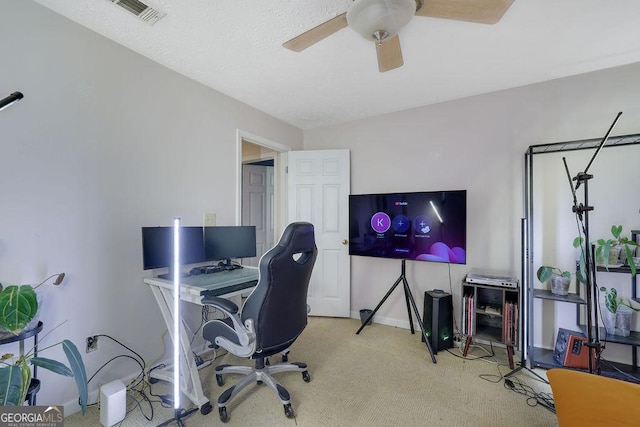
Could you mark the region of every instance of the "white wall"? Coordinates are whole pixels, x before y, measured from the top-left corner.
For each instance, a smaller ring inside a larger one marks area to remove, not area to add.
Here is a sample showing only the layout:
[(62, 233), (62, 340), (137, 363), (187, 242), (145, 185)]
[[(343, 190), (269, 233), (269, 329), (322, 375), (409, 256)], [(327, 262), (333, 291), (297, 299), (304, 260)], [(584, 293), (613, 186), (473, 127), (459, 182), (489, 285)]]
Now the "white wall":
[[(423, 291), (438, 288), (453, 292), (457, 319), (459, 315), (460, 280), (474, 267), (520, 276), (523, 156), (528, 145), (602, 136), (619, 110), (625, 112), (614, 134), (637, 133), (640, 116), (640, 64), (440, 104), (303, 133), (299, 130), (185, 78), (108, 41), (31, 2), (0, 0), (0, 28), (11, 37), (0, 37), (0, 97), (20, 89), (26, 99), (0, 113), (0, 278), (3, 283), (33, 283), (49, 274), (66, 270), (67, 278), (61, 289), (46, 289), (45, 330), (66, 321), (45, 340), (51, 344), (68, 337), (83, 349), (85, 336), (104, 333), (116, 337), (151, 362), (165, 353), (162, 343), (164, 323), (148, 288), (142, 282), (140, 236), (140, 226), (167, 224), (177, 215), (188, 225), (199, 225), (204, 211), (216, 211), (219, 225), (235, 222), (235, 137), (237, 128), (296, 149), (304, 149), (343, 148), (351, 149), (352, 193), (457, 189), (468, 189), (468, 264), (464, 266), (409, 262), (406, 275), (421, 307)], [(352, 258), (352, 311), (375, 305), (401, 273), (399, 261)], [(42, 372), (43, 387), (38, 396), (38, 404), (57, 404), (72, 400), (76, 390), (72, 381)], [(399, 289), (382, 308), (377, 319), (407, 327), (406, 307)], [(99, 350), (84, 356), (89, 376), (114, 354), (127, 353), (121, 348), (102, 339)], [(100, 383), (135, 372), (138, 366), (125, 360), (114, 363), (89, 385), (94, 390)], [(622, 198), (614, 196), (624, 214), (626, 230), (640, 227), (637, 198)], [(637, 170), (637, 156), (612, 159), (602, 156), (600, 167), (609, 170)], [(557, 326), (571, 327), (574, 311), (560, 312), (543, 341), (549, 347)], [(569, 247), (575, 228), (544, 230)], [(55, 349), (50, 356), (63, 360), (64, 355)], [(550, 190), (566, 183), (550, 180)], [(197, 313), (192, 313), (191, 323), (197, 327)], [(608, 201), (591, 200), (599, 208)], [(569, 161), (577, 169), (582, 160)], [(540, 253), (545, 262), (555, 258)], [(558, 204), (565, 202), (559, 192)]]
[[(468, 207), (467, 266), (417, 262), (407, 263), (408, 279), (419, 306), (423, 307), (423, 291), (439, 288), (454, 294), (455, 320), (460, 316), (460, 282), (468, 271), (476, 269), (521, 277), (520, 220), (524, 216), (523, 194), (524, 154), (529, 145), (602, 137), (619, 111), (624, 111), (613, 135), (638, 133), (640, 117), (640, 63), (609, 70), (493, 93), (305, 132), (305, 149), (349, 148), (351, 152), (352, 194), (369, 193), (467, 189)], [(374, 308), (400, 274), (400, 261), (352, 257), (352, 309), (355, 317), (360, 308)], [(637, 191), (618, 193), (619, 186), (614, 184), (608, 192), (589, 201), (598, 206), (596, 224), (599, 232), (612, 223), (620, 223), (628, 230), (640, 227)], [(603, 151), (594, 172), (603, 185), (627, 173), (634, 189), (639, 181), (638, 154), (626, 156), (613, 149)], [(543, 173), (545, 190), (553, 195), (554, 215), (563, 212), (571, 221), (571, 201), (563, 191), (569, 191), (561, 160), (552, 164), (553, 179)], [(558, 327), (575, 328), (575, 307), (555, 304), (553, 317), (547, 317), (543, 344), (552, 349)], [(408, 327), (408, 320), (402, 292), (399, 287), (381, 308), (377, 317), (380, 322)], [(536, 228), (545, 239), (557, 240), (566, 257), (573, 257), (572, 239), (576, 235), (575, 226), (557, 228), (555, 221)], [(567, 156), (575, 172), (586, 166), (583, 155), (571, 154)], [(557, 253), (543, 253), (542, 248), (535, 248), (545, 262), (553, 262)], [(608, 216), (602, 207), (615, 202), (617, 214)], [(625, 347), (624, 360), (630, 362), (630, 347)]]
[[(142, 280), (152, 273), (142, 271), (141, 226), (170, 225), (173, 218), (180, 215), (184, 225), (201, 225), (204, 211), (216, 212), (218, 225), (236, 224), (236, 132), (237, 128), (293, 148), (302, 148), (302, 131), (177, 74), (78, 25), (33, 2), (0, 0), (0, 57), (0, 98), (19, 90), (26, 98), (0, 113), (0, 281), (6, 284), (35, 283), (50, 274), (65, 271), (68, 275), (61, 288), (47, 287), (42, 318), (49, 336), (41, 341), (43, 346), (69, 338), (84, 352), (86, 336), (107, 333), (132, 348), (150, 363), (165, 354), (163, 343), (164, 322), (148, 286)], [(74, 381), (41, 371), (42, 388), (38, 395), (38, 404), (58, 404), (74, 400)], [(108, 339), (100, 339), (98, 351), (83, 355), (89, 377), (115, 354), (131, 354)], [(109, 364), (89, 385), (93, 391), (102, 383), (137, 372), (137, 365), (126, 358)], [(67, 360), (59, 347), (41, 354), (61, 360)], [(191, 313), (192, 328), (199, 326), (200, 311)]]

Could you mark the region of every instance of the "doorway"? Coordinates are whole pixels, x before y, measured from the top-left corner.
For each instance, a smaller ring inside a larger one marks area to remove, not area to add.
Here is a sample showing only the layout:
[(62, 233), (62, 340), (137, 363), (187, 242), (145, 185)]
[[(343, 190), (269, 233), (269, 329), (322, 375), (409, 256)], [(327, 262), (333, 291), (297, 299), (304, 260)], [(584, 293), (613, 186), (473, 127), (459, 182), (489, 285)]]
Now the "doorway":
[(251, 161), (243, 161), (242, 168), (242, 202), (241, 225), (251, 225), (256, 227), (256, 257), (244, 259), (243, 263), (250, 266), (257, 266), (261, 256), (274, 245), (275, 238), (274, 221), (274, 158), (265, 160)]
[(238, 130), (238, 174), (239, 192), (236, 223), (240, 225), (251, 225), (256, 227), (256, 257), (243, 259), (242, 264), (256, 267), (261, 256), (275, 244), (277, 234), (279, 230), (280, 216), (281, 195), (284, 188), (279, 171), (279, 154), (290, 148)]

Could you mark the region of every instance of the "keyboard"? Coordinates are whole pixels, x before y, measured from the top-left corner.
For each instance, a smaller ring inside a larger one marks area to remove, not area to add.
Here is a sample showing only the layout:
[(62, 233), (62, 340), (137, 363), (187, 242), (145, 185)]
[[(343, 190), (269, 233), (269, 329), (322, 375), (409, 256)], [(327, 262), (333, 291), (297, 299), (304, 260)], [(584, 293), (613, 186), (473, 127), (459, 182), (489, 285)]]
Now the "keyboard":
[(211, 266), (195, 267), (190, 270), (190, 275), (211, 274), (225, 271), (229, 271), (243, 268), (242, 266), (236, 265), (228, 266), (224, 265), (224, 266), (217, 265), (215, 266)]
[(253, 287), (257, 285), (258, 280), (254, 280), (248, 282), (236, 284), (236, 285), (227, 286), (220, 288), (204, 290), (199, 293), (203, 297), (215, 297), (226, 294), (246, 289)]

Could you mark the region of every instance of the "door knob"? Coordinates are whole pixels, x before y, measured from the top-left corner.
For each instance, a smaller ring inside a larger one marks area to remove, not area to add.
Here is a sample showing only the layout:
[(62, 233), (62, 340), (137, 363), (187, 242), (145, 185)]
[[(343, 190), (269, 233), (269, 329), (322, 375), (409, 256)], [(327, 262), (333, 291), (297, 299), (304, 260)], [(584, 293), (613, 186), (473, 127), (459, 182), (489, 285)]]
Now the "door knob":
[(348, 244), (348, 240), (347, 239), (343, 239), (342, 242), (343, 246), (344, 245)]

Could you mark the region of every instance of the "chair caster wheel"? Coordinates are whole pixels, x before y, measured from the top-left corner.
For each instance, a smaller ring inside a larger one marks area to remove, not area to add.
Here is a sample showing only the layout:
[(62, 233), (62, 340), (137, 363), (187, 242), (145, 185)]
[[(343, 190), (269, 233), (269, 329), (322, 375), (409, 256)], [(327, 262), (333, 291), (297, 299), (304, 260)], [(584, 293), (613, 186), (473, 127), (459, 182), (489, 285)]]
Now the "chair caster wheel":
[(224, 379), (222, 375), (216, 374), (216, 381), (217, 383), (220, 387), (224, 385)]
[(210, 402), (205, 403), (200, 409), (200, 411), (202, 415), (206, 415), (210, 413), (212, 409), (212, 406)]
[(287, 418), (291, 418), (294, 416), (294, 412), (292, 408), (290, 403), (284, 405), (284, 411), (285, 415)]
[(226, 423), (228, 420), (228, 416), (227, 412), (226, 407), (222, 406), (224, 407), (219, 407), (219, 412), (220, 420), (224, 423)]
[(311, 379), (310, 375), (308, 371), (303, 371), (302, 374), (303, 380), (308, 383), (309, 383)]

